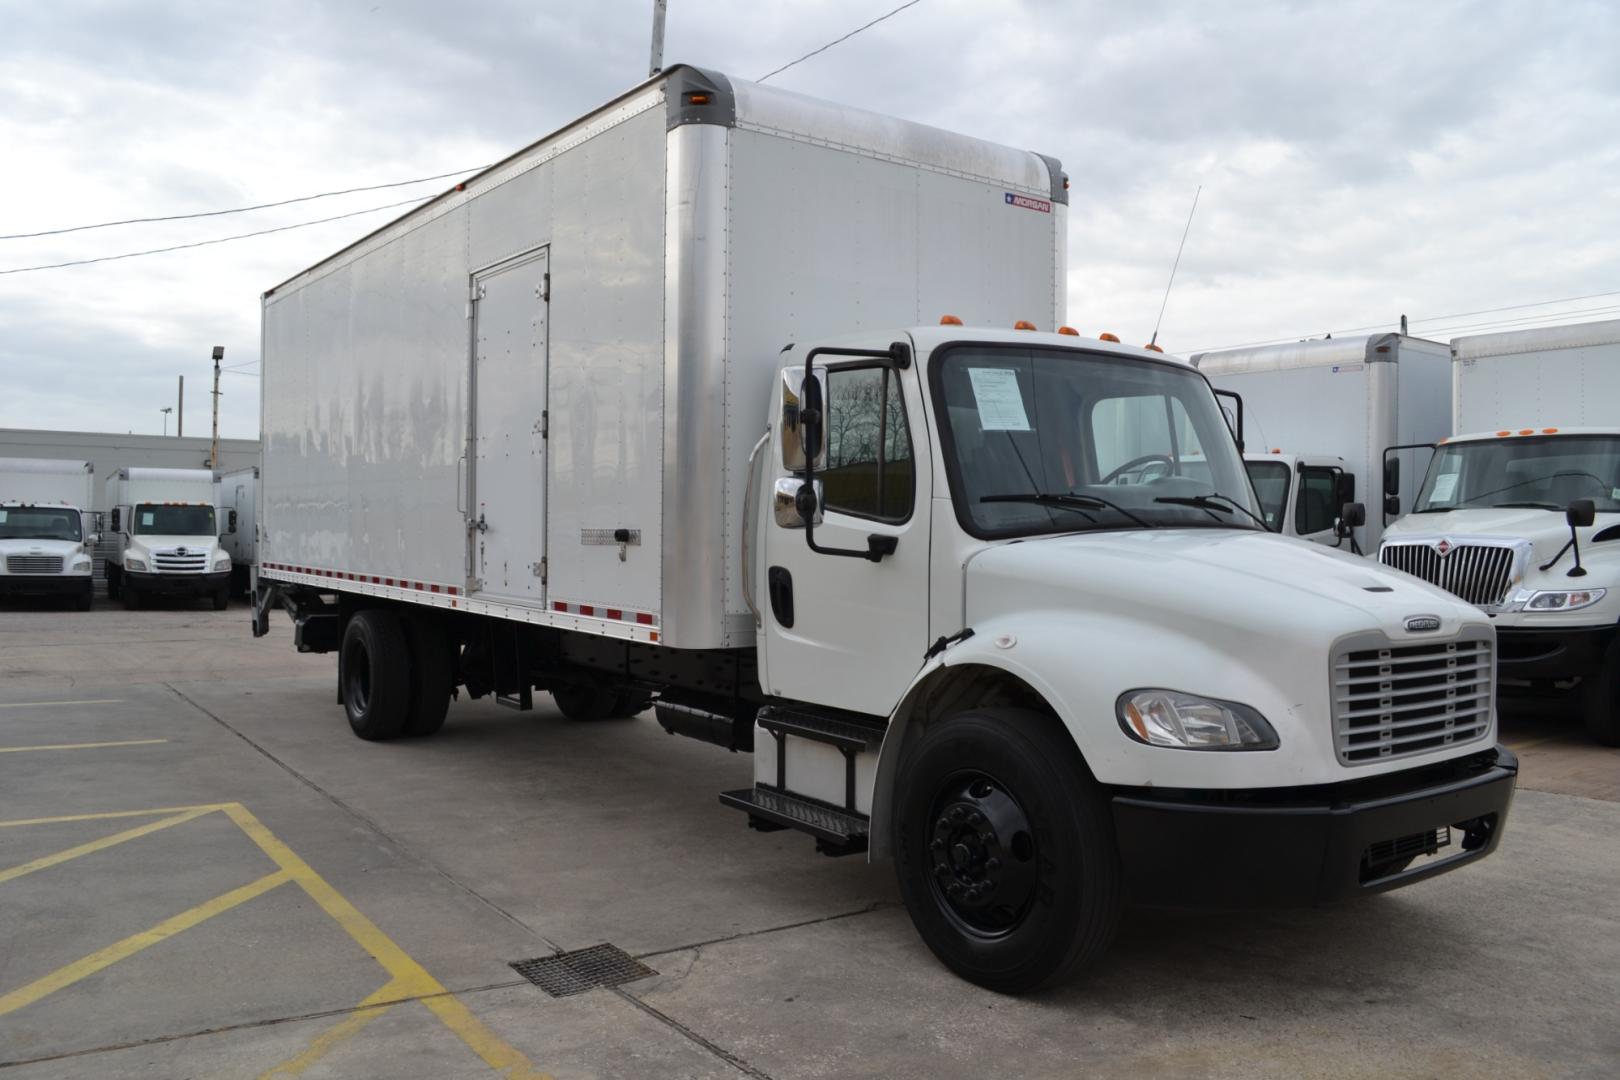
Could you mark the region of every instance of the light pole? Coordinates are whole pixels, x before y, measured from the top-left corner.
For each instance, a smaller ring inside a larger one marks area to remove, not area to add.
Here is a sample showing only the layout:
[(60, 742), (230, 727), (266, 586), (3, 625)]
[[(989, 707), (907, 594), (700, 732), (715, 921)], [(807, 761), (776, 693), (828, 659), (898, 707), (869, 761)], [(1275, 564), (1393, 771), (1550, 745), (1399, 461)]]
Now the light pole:
[(210, 468), (217, 471), (218, 467), (219, 433), (219, 396), (220, 363), (224, 354), (224, 347), (215, 345), (212, 349), (212, 358), (214, 366), (213, 387), (213, 426), (212, 445), (209, 463)]
[(165, 437), (167, 434), (167, 422), (169, 414), (173, 411), (173, 407), (161, 407), (160, 411), (163, 415), (164, 430), (162, 431)]

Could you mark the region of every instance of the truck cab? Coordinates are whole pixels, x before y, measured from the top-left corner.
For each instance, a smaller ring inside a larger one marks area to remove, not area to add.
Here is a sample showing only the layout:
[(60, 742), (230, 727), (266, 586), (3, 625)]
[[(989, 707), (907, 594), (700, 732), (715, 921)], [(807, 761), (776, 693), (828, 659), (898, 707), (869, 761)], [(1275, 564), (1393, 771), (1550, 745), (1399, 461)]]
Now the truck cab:
[(0, 457), (0, 596), (57, 596), (69, 601), (79, 610), (89, 610), (93, 601), (93, 554), (97, 540), (90, 524), (90, 504), (93, 493), (92, 469), (89, 462)]
[(108, 598), (122, 601), (130, 610), (140, 607), (146, 599), (161, 596), (210, 598), (215, 611), (228, 607), (233, 563), (220, 538), (237, 528), (235, 511), (220, 514), (215, 504), (215, 480), (208, 469), (131, 468), (118, 469), (108, 480), (109, 528), (116, 541), (107, 561)]
[(1266, 454), (1246, 453), (1243, 460), (1267, 526), (1274, 532), (1335, 547), (1347, 546), (1338, 526), (1345, 504), (1356, 502), (1355, 476), (1349, 472), (1342, 456), (1289, 454), (1278, 449)]
[[(1380, 561), (1437, 585), (1478, 606), (1495, 623), (1500, 650), (1499, 673), (1505, 690), (1575, 692), (1590, 734), (1608, 745), (1620, 745), (1620, 654), (1616, 628), (1620, 620), (1620, 452), (1620, 428), (1536, 426), (1465, 434), (1441, 441), (1421, 482), (1412, 512), (1389, 526), (1380, 549)], [(1399, 493), (1399, 470), (1386, 472), (1386, 496)]]

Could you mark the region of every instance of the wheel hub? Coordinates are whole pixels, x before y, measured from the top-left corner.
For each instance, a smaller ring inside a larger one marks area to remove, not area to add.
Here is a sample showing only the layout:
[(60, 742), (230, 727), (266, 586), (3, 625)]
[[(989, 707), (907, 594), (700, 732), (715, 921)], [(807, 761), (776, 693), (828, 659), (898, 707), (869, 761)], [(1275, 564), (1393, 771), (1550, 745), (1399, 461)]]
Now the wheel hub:
[(949, 910), (971, 928), (983, 933), (1003, 932), (1018, 924), (1033, 897), (1037, 878), (1033, 828), (1017, 800), (988, 776), (975, 774), (948, 781), (936, 801), (929, 845), (935, 883)]

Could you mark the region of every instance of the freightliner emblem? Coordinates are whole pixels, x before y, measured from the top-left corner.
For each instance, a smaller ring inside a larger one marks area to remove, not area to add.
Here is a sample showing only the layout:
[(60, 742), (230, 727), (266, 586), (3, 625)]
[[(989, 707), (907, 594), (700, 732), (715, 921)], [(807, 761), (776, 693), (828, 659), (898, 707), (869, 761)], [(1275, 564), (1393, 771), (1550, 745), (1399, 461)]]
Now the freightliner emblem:
[(1427, 632), (1439, 630), (1442, 622), (1439, 617), (1430, 615), (1410, 616), (1405, 621), (1405, 627), (1408, 632)]

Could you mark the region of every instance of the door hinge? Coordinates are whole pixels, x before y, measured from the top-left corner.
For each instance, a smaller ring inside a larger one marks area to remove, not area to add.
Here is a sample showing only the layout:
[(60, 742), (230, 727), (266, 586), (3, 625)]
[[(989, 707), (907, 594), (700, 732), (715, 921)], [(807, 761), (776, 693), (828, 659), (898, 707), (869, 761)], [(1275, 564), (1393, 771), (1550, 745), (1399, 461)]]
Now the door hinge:
[(543, 410), (540, 420), (540, 434), (543, 439), (549, 439), (549, 410)]
[(544, 302), (549, 303), (551, 288), (551, 275), (548, 270), (543, 276), (540, 299)]
[(548, 566), (547, 557), (543, 557), (536, 563), (532, 564), (534, 574), (540, 578), (542, 584), (546, 584), (548, 575)]

